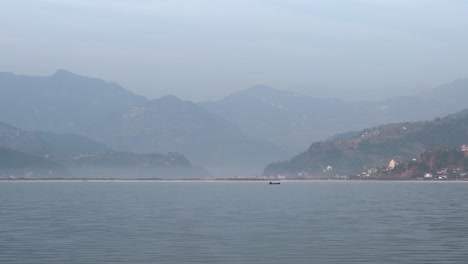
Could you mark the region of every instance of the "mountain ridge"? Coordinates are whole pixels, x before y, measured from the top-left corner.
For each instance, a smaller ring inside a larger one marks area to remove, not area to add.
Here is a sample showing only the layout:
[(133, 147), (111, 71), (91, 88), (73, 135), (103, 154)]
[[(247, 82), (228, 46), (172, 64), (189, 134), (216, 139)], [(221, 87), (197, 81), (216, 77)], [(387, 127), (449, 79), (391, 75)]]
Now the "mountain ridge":
[[(269, 143), (245, 136), (239, 128), (220, 117), (205, 110), (192, 102), (182, 100), (174, 96), (166, 96), (151, 100), (113, 113), (89, 128), (89, 136), (100, 140), (120, 150), (144, 153), (155, 151), (160, 152), (174, 151), (182, 153), (195, 163), (199, 165), (218, 168), (223, 167), (237, 166), (240, 168), (244, 166), (250, 167), (268, 163), (270, 157), (280, 157), (285, 155), (282, 150)], [(245, 153), (249, 153), (253, 156), (247, 157)]]
[(137, 95), (114, 83), (108, 83), (100, 79), (82, 76), (63, 70), (57, 70), (54, 74), (47, 76), (30, 76), (7, 73), (0, 74), (1, 95), (0, 100), (0, 120), (21, 128), (29, 130), (42, 130), (54, 132), (77, 132), (90, 123), (95, 120), (116, 109), (147, 100), (144, 96)]
[(36, 131), (24, 131), (0, 121), (0, 178), (8, 178), (12, 176), (16, 178), (128, 178), (183, 178), (189, 175), (202, 178), (208, 178), (211, 174), (203, 168), (195, 167), (181, 154), (172, 152), (167, 154), (154, 153), (142, 154), (126, 152), (117, 152), (104, 144), (82, 136), (73, 134), (55, 134), (50, 132)]
[(385, 165), (391, 160), (401, 160), (414, 158), (424, 151), (441, 145), (452, 147), (458, 147), (468, 142), (468, 114), (466, 110), (456, 114), (430, 121), (406, 122), (389, 124), (362, 130), (358, 135), (348, 139), (339, 138), (332, 141), (313, 142), (308, 149), (288, 160), (269, 164), (264, 170), (264, 175), (286, 175), (294, 177), (318, 177), (334, 175), (347, 175), (357, 173)]
[(311, 96), (279, 90), (266, 86), (255, 86), (242, 91), (233, 93), (219, 100), (198, 103), (204, 108), (223, 117), (238, 126), (250, 136), (255, 137), (261, 137), (292, 152), (299, 152), (312, 142), (326, 139), (335, 134), (391, 123), (415, 120), (429, 120), (449, 114), (464, 109), (468, 106), (463, 99), (468, 97), (468, 79), (460, 79), (411, 96), (395, 96), (384, 100), (374, 101), (347, 101), (337, 98), (319, 99)]

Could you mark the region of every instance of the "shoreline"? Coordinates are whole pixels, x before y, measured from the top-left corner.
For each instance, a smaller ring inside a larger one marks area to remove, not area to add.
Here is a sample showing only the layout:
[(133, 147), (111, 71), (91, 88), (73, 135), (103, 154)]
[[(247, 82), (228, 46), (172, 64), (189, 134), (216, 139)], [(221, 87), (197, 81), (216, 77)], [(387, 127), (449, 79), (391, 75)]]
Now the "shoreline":
[(281, 182), (419, 182), (429, 182), (433, 183), (452, 182), (464, 182), (468, 183), (468, 180), (392, 180), (384, 179), (386, 180), (372, 179), (357, 179), (353, 180), (345, 179), (303, 179), (305, 178), (297, 179), (272, 179), (250, 178), (241, 178), (237, 179), (235, 178), (193, 179), (190, 178), (186, 179), (171, 179), (151, 178), (129, 179), (107, 178), (47, 178), (27, 179), (21, 178), (23, 179), (0, 179), (0, 183), (3, 182), (81, 182), (85, 183), (90, 182), (245, 182), (268, 182), (272, 181)]

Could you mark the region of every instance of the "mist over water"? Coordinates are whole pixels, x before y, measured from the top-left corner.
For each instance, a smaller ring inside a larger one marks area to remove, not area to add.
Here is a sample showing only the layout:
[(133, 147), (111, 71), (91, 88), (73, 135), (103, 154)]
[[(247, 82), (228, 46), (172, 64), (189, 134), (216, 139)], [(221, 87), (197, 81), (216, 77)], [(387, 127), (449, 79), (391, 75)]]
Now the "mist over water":
[(7, 263), (467, 263), (468, 228), (465, 223), (468, 216), (468, 204), (464, 202), (468, 184), (459, 182), (360, 182), (284, 181), (281, 185), (271, 186), (264, 182), (30, 182), (0, 182), (0, 263)]

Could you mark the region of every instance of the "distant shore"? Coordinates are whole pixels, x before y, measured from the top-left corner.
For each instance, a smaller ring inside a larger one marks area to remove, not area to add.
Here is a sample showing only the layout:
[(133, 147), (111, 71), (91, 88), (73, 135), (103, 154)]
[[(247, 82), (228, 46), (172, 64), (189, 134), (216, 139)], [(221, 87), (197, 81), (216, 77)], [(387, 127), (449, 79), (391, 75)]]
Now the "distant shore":
[(4, 178), (0, 179), (0, 183), (3, 182), (268, 182), (272, 181), (279, 182), (468, 182), (468, 179), (462, 180), (417, 180), (413, 179), (409, 180), (367, 179), (336, 179), (314, 178), (305, 178), (275, 179), (253, 178), (202, 178), (198, 179), (192, 178), (172, 179), (154, 178), (121, 179), (117, 178), (32, 178), (28, 179), (26, 178), (10, 179)]

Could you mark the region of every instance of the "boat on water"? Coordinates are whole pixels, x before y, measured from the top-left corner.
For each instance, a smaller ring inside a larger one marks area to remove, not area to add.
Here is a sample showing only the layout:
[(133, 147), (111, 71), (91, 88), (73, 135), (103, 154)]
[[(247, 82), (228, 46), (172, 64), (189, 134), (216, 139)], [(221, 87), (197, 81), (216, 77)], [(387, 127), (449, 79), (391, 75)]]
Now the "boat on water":
[(281, 183), (279, 182), (271, 182), (270, 180), (269, 184), (271, 185), (275, 184), (278, 185)]

